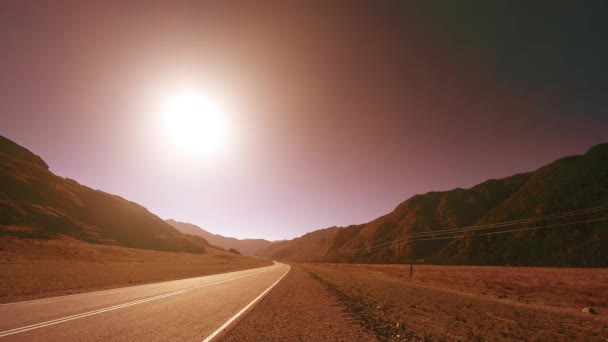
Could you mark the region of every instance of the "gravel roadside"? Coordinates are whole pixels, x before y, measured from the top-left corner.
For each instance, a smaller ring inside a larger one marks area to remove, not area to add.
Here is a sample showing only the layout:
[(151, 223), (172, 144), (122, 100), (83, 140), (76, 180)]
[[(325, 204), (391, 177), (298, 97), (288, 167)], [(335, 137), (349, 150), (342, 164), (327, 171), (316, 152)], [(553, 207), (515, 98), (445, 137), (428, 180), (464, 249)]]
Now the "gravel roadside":
[(339, 301), (324, 285), (310, 276), (307, 272), (293, 265), (288, 275), (260, 302), (235, 325), (219, 337), (218, 341), (378, 341), (372, 333), (366, 331), (353, 320)]

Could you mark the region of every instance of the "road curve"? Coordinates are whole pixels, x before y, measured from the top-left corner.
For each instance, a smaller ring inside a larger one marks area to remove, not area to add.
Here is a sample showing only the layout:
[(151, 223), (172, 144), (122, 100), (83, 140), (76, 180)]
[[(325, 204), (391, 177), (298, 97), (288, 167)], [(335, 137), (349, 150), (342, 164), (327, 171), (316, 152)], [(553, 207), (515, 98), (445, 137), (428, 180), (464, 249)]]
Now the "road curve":
[(245, 311), (253, 303), (258, 300), (288, 272), (290, 266), (277, 263), (272, 266), (222, 274), (108, 290), (23, 302), (0, 305), (0, 340), (15, 341), (141, 341), (146, 340), (197, 341), (208, 340), (229, 324), (239, 314)]

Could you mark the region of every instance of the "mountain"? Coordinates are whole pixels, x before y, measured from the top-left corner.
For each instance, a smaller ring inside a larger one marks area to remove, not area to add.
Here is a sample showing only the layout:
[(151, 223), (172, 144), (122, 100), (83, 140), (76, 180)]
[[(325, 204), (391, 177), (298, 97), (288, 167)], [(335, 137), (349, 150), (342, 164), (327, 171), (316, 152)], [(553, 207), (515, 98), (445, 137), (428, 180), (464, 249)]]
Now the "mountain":
[[(305, 261), (331, 261), (369, 263), (403, 263), (409, 261), (413, 245), (409, 243), (396, 244), (392, 242), (410, 234), (496, 223), (532, 218), (599, 206), (608, 205), (608, 144), (601, 144), (590, 149), (587, 154), (562, 158), (533, 172), (519, 174), (506, 178), (488, 180), (469, 189), (457, 189), (414, 196), (399, 205), (391, 212), (368, 223), (339, 228), (334, 227), (312, 232), (292, 240), (279, 242), (258, 252), (259, 256), (278, 259)], [(492, 265), (584, 266), (608, 266), (608, 221), (597, 221), (542, 229), (534, 229), (494, 235), (472, 236), (473, 232), (464, 233), (465, 237), (442, 240), (419, 241), (413, 244), (414, 258), (421, 262), (449, 264)], [(513, 229), (533, 228), (542, 225), (560, 225), (565, 223), (608, 218), (608, 210), (557, 218), (537, 223), (523, 223), (509, 227)]]
[(254, 256), (260, 250), (273, 244), (273, 242), (262, 239), (238, 239), (210, 233), (199, 227), (193, 224), (175, 221), (176, 220), (170, 219), (165, 221), (183, 233), (202, 237), (212, 245), (220, 247), (227, 250), (234, 249), (246, 256)]
[(0, 237), (38, 239), (51, 239), (67, 236), (89, 243), (112, 245), (149, 250), (200, 253), (204, 252), (208, 242), (200, 237), (183, 234), (140, 205), (117, 196), (83, 186), (73, 180), (57, 176), (50, 172), (47, 164), (38, 156), (23, 147), (0, 135)]
[(279, 241), (259, 251), (256, 255), (274, 259), (302, 261), (321, 260), (328, 260), (329, 257), (335, 254), (333, 244), (336, 236), (345, 229), (337, 227), (331, 227), (312, 232), (291, 240)]

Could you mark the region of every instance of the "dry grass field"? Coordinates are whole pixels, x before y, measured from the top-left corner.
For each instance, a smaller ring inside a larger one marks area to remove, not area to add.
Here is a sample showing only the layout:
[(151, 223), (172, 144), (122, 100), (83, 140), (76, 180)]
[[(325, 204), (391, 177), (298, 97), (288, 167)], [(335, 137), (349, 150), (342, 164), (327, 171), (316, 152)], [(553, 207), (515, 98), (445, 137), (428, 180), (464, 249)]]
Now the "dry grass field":
[[(408, 340), (485, 341), (489, 340), (538, 341), (608, 341), (608, 269), (438, 266), (415, 266), (413, 280), (409, 281), (409, 265), (299, 264), (332, 288), (358, 320), (382, 340)], [(592, 305), (597, 311), (597, 315), (583, 313), (582, 308)]]
[(0, 303), (4, 303), (134, 285), (228, 272), (270, 265), (271, 262), (245, 257), (208, 247), (205, 254), (163, 252), (85, 243), (69, 238), (50, 240), (12, 239), (0, 239)]

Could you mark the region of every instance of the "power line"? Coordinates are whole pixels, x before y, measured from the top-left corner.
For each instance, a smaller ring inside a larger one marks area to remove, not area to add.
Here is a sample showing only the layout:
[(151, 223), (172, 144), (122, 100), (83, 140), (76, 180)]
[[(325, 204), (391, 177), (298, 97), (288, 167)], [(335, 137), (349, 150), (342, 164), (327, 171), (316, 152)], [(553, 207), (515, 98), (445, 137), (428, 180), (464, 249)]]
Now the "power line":
[[(380, 250), (384, 248), (405, 244), (411, 241), (426, 241), (431, 240), (451, 239), (455, 236), (440, 237), (434, 237), (430, 239), (416, 239), (420, 236), (414, 236), (411, 234), (401, 239), (391, 241), (387, 243), (381, 245), (373, 246), (366, 248), (351, 250), (352, 251), (368, 251), (368, 252)], [(464, 231), (456, 229), (453, 229), (449, 231), (452, 235), (467, 232), (471, 232), (468, 230)], [(575, 224), (578, 222), (571, 222), (565, 224)], [(436, 235), (444, 235), (447, 233), (439, 233)], [(528, 228), (519, 228), (525, 230), (531, 230)], [(490, 232), (496, 234), (504, 231), (500, 231), (498, 232)], [(478, 235), (485, 235), (483, 234), (475, 234)], [(503, 232), (509, 232), (509, 230)], [(533, 229), (537, 227), (532, 227)], [(512, 230), (516, 231), (517, 229)]]
[[(608, 205), (601, 206), (559, 213), (531, 218), (508, 221), (497, 223), (459, 228), (438, 230), (430, 232), (411, 233), (405, 236), (383, 243), (366, 247), (350, 249), (343, 249), (341, 250), (355, 251), (373, 251), (397, 245), (395, 243), (404, 241), (409, 242), (412, 238), (429, 236), (455, 234), (465, 232), (512, 226), (518, 224), (529, 223), (560, 218), (577, 215), (601, 212), (607, 210), (608, 210)], [(419, 239), (415, 241), (424, 241)], [(449, 239), (453, 237), (445, 237)]]
[(497, 223), (482, 225), (472, 226), (460, 228), (437, 230), (429, 232), (411, 233), (401, 238), (392, 241), (388, 244), (408, 239), (413, 236), (437, 235), (446, 234), (452, 234), (464, 231), (472, 231), (486, 229), (491, 229), (499, 227), (511, 226), (517, 224), (528, 223), (547, 220), (558, 218), (603, 211), (608, 210), (608, 206), (601, 206), (598, 207), (583, 209), (567, 212), (558, 213), (549, 215), (532, 218), (514, 220)]
[(603, 217), (605, 218), (586, 220), (580, 221), (548, 225), (535, 227), (530, 227), (514, 229), (492, 232), (480, 233), (469, 235), (461, 235), (444, 237), (440, 237), (421, 239), (409, 239), (409, 240), (387, 246), (380, 247), (374, 248), (369, 249), (368, 252), (372, 252), (384, 249), (384, 248), (400, 246), (405, 245), (411, 242), (425, 241), (440, 240), (444, 240), (465, 237), (473, 237), (485, 235), (491, 235), (508, 233), (513, 232), (534, 230), (548, 228), (552, 228), (585, 223), (597, 222), (604, 221), (608, 221), (608, 217)]
[[(485, 225), (473, 226), (456, 229), (459, 231), (472, 231), (486, 229), (490, 229), (500, 227), (513, 225), (523, 223), (527, 223), (571, 216), (590, 213), (603, 211), (608, 210), (608, 206), (602, 206), (604, 207), (599, 207), (579, 210), (570, 212), (550, 215), (545, 216), (541, 217), (517, 220), (499, 223)], [(446, 229), (442, 230), (438, 230), (430, 232), (413, 233), (409, 235), (413, 236), (435, 235), (440, 234), (448, 234), (455, 230), (453, 229)]]
[(355, 249), (350, 249), (351, 251), (362, 250), (366, 250), (369, 248), (374, 248), (393, 245), (396, 242), (407, 240), (412, 236), (433, 235), (439, 234), (442, 232), (447, 231), (443, 234), (452, 234), (456, 232), (471, 229), (486, 229), (495, 228), (501, 226), (507, 226), (521, 223), (525, 223), (550, 219), (586, 213), (591, 213), (591, 212), (607, 210), (608, 206), (599, 207), (584, 209), (580, 209), (575, 211), (560, 213), (534, 218), (522, 219), (491, 224), (450, 229), (439, 230), (431, 232), (411, 233), (403, 237), (390, 241), (376, 245)]
[(412, 242), (424, 241), (437, 240), (450, 239), (464, 237), (473, 237), (485, 235), (489, 235), (502, 234), (512, 232), (526, 231), (533, 230), (560, 227), (570, 225), (587, 223), (604, 221), (608, 221), (608, 217), (603, 217), (605, 218), (587, 220), (574, 222), (565, 223), (549, 225), (534, 227), (529, 227), (525, 228), (515, 229), (493, 232), (480, 233), (469, 235), (461, 235), (457, 236), (443, 237), (423, 239), (414, 239), (410, 241)]

